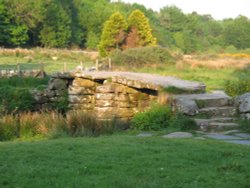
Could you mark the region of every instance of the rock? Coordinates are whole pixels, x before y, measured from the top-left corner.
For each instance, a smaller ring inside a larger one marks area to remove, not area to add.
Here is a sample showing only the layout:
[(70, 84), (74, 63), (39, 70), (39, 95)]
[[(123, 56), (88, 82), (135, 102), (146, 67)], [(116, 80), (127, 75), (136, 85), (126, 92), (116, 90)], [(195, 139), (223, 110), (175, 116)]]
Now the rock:
[(115, 96), (115, 94), (111, 93), (96, 93), (95, 96), (96, 100), (114, 100)]
[(50, 80), (48, 85), (48, 89), (53, 90), (67, 90), (67, 87), (68, 81), (63, 79), (53, 78), (51, 79)]
[(175, 104), (174, 104), (178, 111), (186, 115), (192, 115), (190, 116), (196, 115), (199, 111), (199, 109), (195, 101), (194, 100), (190, 100), (183, 98), (178, 98), (175, 100)]
[(96, 100), (96, 106), (99, 107), (114, 107), (115, 105), (115, 101), (113, 100)]
[(72, 86), (78, 87), (91, 88), (96, 86), (96, 82), (93, 81), (88, 79), (79, 78), (75, 78), (72, 83)]
[(69, 86), (68, 90), (68, 94), (71, 95), (94, 95), (95, 91), (95, 90), (89, 88), (77, 87)]
[(129, 97), (128, 94), (121, 93), (117, 93), (115, 96), (115, 100), (118, 101), (126, 101), (124, 102), (129, 101)]
[(175, 133), (171, 133), (163, 136), (163, 138), (190, 138), (194, 136), (190, 133), (186, 132), (173, 132)]
[(114, 93), (115, 91), (115, 90), (114, 86), (110, 84), (111, 85), (102, 85), (97, 87), (96, 90), (97, 93)]
[(115, 108), (111, 107), (95, 107), (94, 110), (95, 113), (97, 118), (104, 119), (111, 119), (115, 117), (116, 112)]
[(239, 133), (241, 131), (239, 130), (231, 130), (223, 132), (223, 134), (227, 135), (236, 134), (234, 133)]
[(235, 104), (237, 107), (240, 113), (250, 113), (250, 92), (249, 92), (235, 98)]
[(242, 113), (244, 114), (240, 114), (240, 117), (243, 119), (250, 120), (250, 113)]
[(240, 137), (229, 135), (220, 134), (216, 133), (212, 133), (205, 135), (205, 137), (221, 140), (235, 140), (242, 139)]
[(69, 102), (72, 103), (79, 104), (94, 103), (94, 96), (92, 95), (69, 95)]
[(250, 139), (250, 134), (246, 133), (238, 133), (233, 135), (246, 139)]

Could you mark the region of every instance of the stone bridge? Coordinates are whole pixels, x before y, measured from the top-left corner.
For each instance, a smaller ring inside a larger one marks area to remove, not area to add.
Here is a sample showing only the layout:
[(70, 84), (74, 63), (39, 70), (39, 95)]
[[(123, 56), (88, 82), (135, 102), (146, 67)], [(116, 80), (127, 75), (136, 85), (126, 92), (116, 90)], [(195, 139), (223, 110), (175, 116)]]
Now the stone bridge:
[[(63, 91), (68, 92), (68, 96), (69, 104), (72, 109), (77, 109), (95, 114), (96, 117), (101, 120), (107, 120), (115, 117), (123, 121), (127, 121), (131, 119), (137, 111), (141, 111), (148, 107), (152, 101), (161, 100), (161, 95), (166, 88), (173, 88), (181, 90), (184, 93), (205, 93), (205, 85), (202, 83), (183, 80), (174, 77), (166, 76), (161, 76), (152, 74), (125, 72), (69, 72), (65, 73), (57, 73), (53, 75), (46, 90), (35, 96), (37, 101), (41, 105), (47, 105), (51, 102), (57, 100), (62, 95)], [(168, 98), (164, 95), (164, 101)]]

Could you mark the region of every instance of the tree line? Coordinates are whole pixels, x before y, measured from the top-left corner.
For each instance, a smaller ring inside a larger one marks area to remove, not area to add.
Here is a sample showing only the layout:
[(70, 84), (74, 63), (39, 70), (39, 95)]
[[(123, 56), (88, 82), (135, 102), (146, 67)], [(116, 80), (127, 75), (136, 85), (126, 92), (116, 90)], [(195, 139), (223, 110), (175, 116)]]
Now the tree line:
[(134, 43), (138, 32), (138, 27), (132, 27), (129, 18), (133, 11), (139, 10), (148, 18), (150, 27), (152, 30), (152, 35), (157, 39), (157, 43), (162, 46), (181, 49), (185, 53), (189, 53), (214, 49), (232, 48), (243, 49), (250, 48), (250, 19), (244, 16), (239, 16), (234, 19), (227, 19), (220, 21), (215, 20), (209, 15), (200, 15), (195, 12), (189, 14), (185, 14), (178, 8), (174, 6), (167, 6), (156, 12), (150, 9), (146, 9), (143, 5), (136, 4), (127, 4), (122, 2), (112, 3), (108, 0), (12, 0), (0, 0), (0, 46), (5, 47), (35, 47), (37, 46), (55, 48), (75, 48), (101, 49), (103, 45), (109, 45), (102, 42), (102, 38), (104, 34), (104, 30), (111, 15), (117, 12), (124, 17), (125, 21), (122, 26), (127, 38), (124, 38), (124, 33), (120, 33), (119, 37), (114, 39), (119, 47), (125, 48), (138, 45)]

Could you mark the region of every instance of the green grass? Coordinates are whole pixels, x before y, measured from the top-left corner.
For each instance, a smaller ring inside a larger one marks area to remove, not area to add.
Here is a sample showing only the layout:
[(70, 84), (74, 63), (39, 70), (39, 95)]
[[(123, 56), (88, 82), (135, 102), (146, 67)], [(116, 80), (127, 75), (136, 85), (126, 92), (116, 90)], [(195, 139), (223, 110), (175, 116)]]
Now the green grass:
[(208, 140), (196, 140), (190, 139), (182, 140), (166, 139), (159, 137), (141, 138), (130, 135), (121, 135), (103, 136), (95, 138), (65, 138), (53, 140), (47, 140), (24, 142), (4, 142), (0, 143), (0, 187), (23, 187), (27, 188), (62, 187), (126, 187), (157, 187), (204, 188), (208, 187), (233, 188), (249, 187), (250, 169), (250, 149), (246, 146), (236, 145)]
[[(34, 69), (37, 70), (41, 68), (41, 62), (42, 64), (43, 62), (45, 71), (50, 74), (51, 73), (61, 71), (65, 70), (64, 69), (64, 65), (66, 62), (66, 70), (71, 70), (75, 68), (80, 65), (80, 62), (83, 62), (83, 66), (87, 67), (94, 66), (94, 62), (85, 56), (83, 52), (81, 52), (77, 53), (73, 51), (67, 50), (62, 51), (58, 50), (40, 49), (32, 49), (33, 53), (29, 52), (28, 54), (25, 54), (25, 52), (16, 53), (14, 53), (15, 51), (12, 53), (8, 52), (4, 53), (5, 52), (0, 51), (0, 70), (2, 69), (6, 70), (11, 69), (17, 69), (17, 65), (19, 62), (20, 66), (20, 70), (30, 70)], [(55, 57), (58, 59), (54, 60), (53, 61), (53, 57)]]
[(175, 65), (167, 65), (163, 66), (160, 66), (155, 68), (151, 67), (144, 67), (136, 71), (139, 71), (137, 72), (151, 73), (158, 74), (166, 76), (174, 76), (183, 79), (202, 82), (207, 86), (207, 91), (224, 89), (224, 87), (225, 81), (230, 79), (234, 76), (235, 70), (236, 69), (229, 69), (231, 68), (225, 69), (221, 69), (215, 70), (217, 69), (198, 68), (190, 69), (190, 67), (185, 67), (181, 69), (177, 69)]

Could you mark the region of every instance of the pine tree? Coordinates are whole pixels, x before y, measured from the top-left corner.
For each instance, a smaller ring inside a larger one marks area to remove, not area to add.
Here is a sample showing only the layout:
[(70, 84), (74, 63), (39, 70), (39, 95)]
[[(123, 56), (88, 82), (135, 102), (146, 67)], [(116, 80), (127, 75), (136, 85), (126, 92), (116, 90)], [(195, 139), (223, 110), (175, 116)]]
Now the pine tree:
[(121, 13), (117, 12), (113, 13), (110, 18), (105, 22), (102, 34), (100, 43), (98, 47), (100, 52), (101, 56), (107, 56), (110, 51), (121, 48), (121, 47), (124, 42), (126, 36), (127, 24), (125, 19)]
[[(157, 40), (152, 34), (152, 30), (150, 26), (149, 21), (144, 14), (144, 13), (139, 10), (134, 10), (130, 15), (128, 19), (128, 23), (130, 32), (135, 33), (135, 28), (139, 36), (138, 46), (135, 47), (149, 46), (153, 46), (157, 44)], [(136, 38), (135, 36), (134, 38)]]

